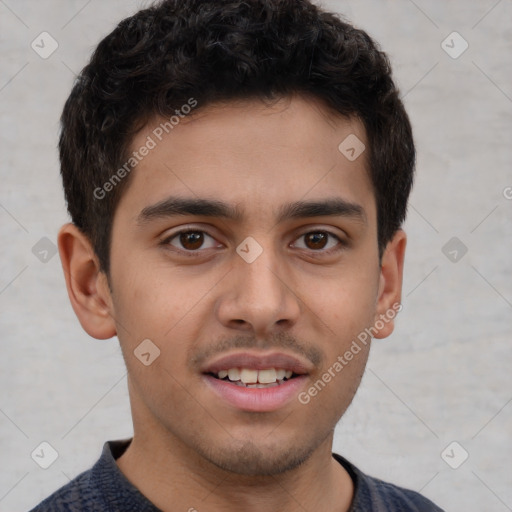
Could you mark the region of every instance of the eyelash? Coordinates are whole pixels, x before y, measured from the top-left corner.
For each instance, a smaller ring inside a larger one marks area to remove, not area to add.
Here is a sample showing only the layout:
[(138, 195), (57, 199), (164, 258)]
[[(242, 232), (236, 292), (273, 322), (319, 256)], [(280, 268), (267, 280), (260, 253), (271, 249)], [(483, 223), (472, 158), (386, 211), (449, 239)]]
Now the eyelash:
[[(309, 251), (315, 256), (322, 255), (328, 255), (332, 253), (340, 251), (349, 244), (343, 240), (337, 235), (327, 230), (314, 230), (303, 233), (294, 240), (297, 240), (310, 234), (318, 234), (320, 233), (328, 235), (329, 238), (333, 238), (339, 243), (335, 247), (325, 250), (321, 249), (319, 250), (299, 248), (300, 250)], [(215, 238), (206, 231), (199, 229), (192, 229), (188, 228), (177, 232), (166, 238), (161, 243), (161, 245), (166, 246), (172, 245), (169, 243), (181, 235), (189, 233), (201, 233), (215, 240)], [(188, 257), (196, 257), (201, 255), (206, 249), (189, 250), (185, 249), (176, 248), (172, 249), (180, 252)]]

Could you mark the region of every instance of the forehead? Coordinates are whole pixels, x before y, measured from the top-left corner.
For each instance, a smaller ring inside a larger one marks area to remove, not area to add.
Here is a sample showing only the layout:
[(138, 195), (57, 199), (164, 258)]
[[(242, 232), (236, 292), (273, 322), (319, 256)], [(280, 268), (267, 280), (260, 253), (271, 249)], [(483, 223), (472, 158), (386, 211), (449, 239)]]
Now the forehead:
[(351, 203), (366, 203), (365, 208), (372, 218), (373, 194), (368, 172), (367, 152), (363, 151), (356, 159), (348, 158), (344, 141), (348, 141), (359, 152), (367, 144), (364, 126), (357, 119), (335, 116), (318, 101), (302, 97), (281, 99), (269, 105), (259, 100), (249, 100), (204, 106), (198, 104), (195, 111), (187, 115), (176, 116), (171, 124), (168, 119), (156, 118), (146, 125), (133, 139), (129, 152), (139, 152), (144, 146), (151, 147), (132, 170), (131, 182), (125, 191), (118, 208), (127, 208), (133, 216), (149, 205), (173, 197), (216, 199), (238, 205), (243, 215), (252, 209), (261, 217), (266, 213), (277, 212), (280, 205), (303, 199), (314, 199), (336, 195)]

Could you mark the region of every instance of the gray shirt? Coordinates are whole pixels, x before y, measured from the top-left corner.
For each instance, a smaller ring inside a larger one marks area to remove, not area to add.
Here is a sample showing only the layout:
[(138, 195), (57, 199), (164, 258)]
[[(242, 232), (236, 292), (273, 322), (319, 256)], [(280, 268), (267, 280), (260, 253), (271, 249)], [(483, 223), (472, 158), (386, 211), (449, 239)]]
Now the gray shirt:
[[(104, 444), (103, 451), (100, 458), (90, 470), (84, 472), (36, 506), (31, 512), (161, 512), (135, 487), (128, 481), (118, 467), (115, 461), (126, 449), (132, 440), (109, 441)], [(354, 483), (354, 496), (349, 512), (444, 512), (440, 508), (416, 492), (408, 490), (366, 475), (338, 454), (332, 455), (349, 473)]]

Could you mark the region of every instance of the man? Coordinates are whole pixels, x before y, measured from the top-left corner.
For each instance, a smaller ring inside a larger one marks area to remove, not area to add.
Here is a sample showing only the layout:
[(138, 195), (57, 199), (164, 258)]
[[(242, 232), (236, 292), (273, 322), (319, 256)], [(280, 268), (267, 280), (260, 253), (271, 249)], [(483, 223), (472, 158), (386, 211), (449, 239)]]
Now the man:
[(354, 397), (365, 367), (372, 337), (383, 338), (391, 333), (400, 302), (406, 236), (401, 228), (413, 179), (415, 153), (409, 121), (392, 80), (388, 61), (368, 35), (304, 0), (236, 0), (230, 1), (168, 0), (148, 8), (121, 22), (100, 44), (74, 86), (63, 112), (60, 145), (61, 169), (71, 222), (61, 228), (58, 242), (70, 300), (83, 328), (96, 339), (119, 338), (127, 368), (134, 429), (133, 440), (107, 442), (97, 464), (41, 503), (34, 511), (298, 511), (439, 511), (438, 507), (418, 494), (365, 475), (346, 459), (331, 452), (334, 428)]

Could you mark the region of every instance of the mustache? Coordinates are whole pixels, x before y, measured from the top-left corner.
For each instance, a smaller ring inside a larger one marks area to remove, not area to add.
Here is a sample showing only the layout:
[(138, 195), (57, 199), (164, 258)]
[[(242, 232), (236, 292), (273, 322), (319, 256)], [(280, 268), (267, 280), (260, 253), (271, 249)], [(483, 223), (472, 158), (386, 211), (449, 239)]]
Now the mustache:
[(252, 335), (238, 335), (230, 337), (221, 337), (214, 342), (203, 349), (195, 352), (189, 358), (193, 366), (198, 367), (210, 358), (234, 349), (257, 349), (264, 350), (273, 349), (277, 350), (282, 349), (307, 359), (317, 368), (323, 361), (323, 356), (322, 352), (311, 344), (298, 341), (296, 337), (288, 333), (282, 332), (278, 332), (262, 339)]

